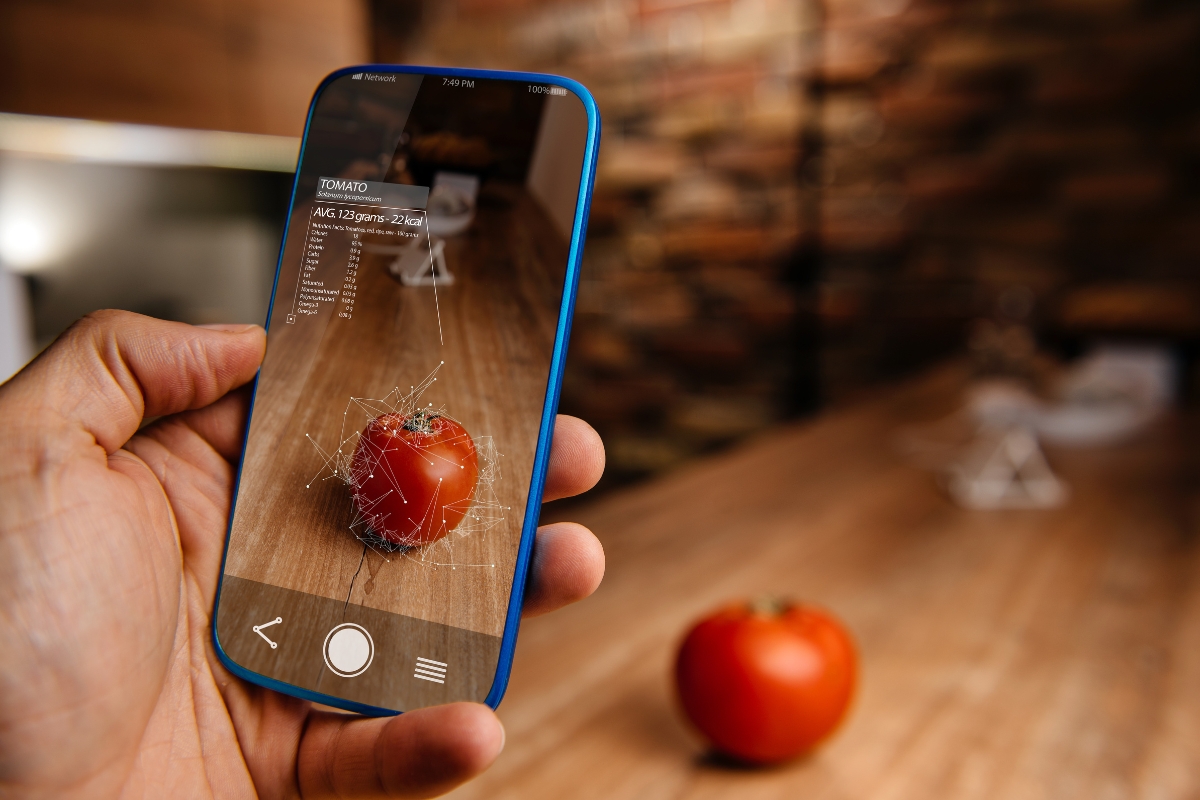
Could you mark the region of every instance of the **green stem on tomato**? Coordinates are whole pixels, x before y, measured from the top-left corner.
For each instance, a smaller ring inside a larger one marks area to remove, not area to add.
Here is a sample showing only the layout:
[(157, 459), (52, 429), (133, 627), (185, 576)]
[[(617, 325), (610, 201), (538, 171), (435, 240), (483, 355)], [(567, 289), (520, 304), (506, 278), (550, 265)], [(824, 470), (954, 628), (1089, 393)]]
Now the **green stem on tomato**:
[(789, 609), (792, 604), (785, 599), (775, 595), (760, 595), (748, 605), (751, 612), (757, 615), (768, 616), (772, 617), (780, 615)]

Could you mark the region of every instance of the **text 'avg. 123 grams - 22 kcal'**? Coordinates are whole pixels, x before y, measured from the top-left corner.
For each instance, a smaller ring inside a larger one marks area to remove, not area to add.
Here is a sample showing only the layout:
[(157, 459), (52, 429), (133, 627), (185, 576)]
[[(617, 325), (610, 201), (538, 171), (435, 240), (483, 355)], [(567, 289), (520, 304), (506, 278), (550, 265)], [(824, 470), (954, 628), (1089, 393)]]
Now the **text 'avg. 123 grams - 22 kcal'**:
[(256, 384), (232, 512), (214, 621), (216, 648), (227, 668), (247, 680), (298, 696), (366, 713), (393, 713), (453, 701), (499, 702), (507, 683), (553, 428), (598, 149), (599, 118), (590, 93), (572, 80), (547, 75), (375, 65), (338, 71), (322, 81), (311, 102), (268, 319), (267, 350)]

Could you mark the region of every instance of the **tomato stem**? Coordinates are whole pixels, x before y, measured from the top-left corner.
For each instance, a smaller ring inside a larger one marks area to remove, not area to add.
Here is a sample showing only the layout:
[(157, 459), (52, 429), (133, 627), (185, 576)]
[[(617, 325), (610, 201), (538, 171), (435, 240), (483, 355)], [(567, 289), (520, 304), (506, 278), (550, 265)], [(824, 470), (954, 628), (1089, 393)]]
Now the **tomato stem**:
[(778, 616), (786, 611), (792, 604), (785, 599), (775, 595), (761, 595), (754, 600), (749, 605), (751, 612), (758, 615), (769, 616), (773, 617)]
[(437, 419), (442, 416), (436, 412), (425, 409), (419, 409), (405, 419), (402, 426), (404, 429), (425, 434), (431, 434), (435, 433), (432, 422)]

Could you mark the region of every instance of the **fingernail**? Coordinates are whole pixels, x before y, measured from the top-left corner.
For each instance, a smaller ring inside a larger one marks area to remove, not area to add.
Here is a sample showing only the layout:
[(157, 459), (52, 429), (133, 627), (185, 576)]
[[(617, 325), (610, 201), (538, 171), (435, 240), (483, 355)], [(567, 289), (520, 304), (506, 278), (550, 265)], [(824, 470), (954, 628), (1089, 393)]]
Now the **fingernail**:
[(196, 327), (212, 330), (235, 333), (243, 333), (258, 327), (257, 325), (251, 324), (225, 323), (198, 324)]

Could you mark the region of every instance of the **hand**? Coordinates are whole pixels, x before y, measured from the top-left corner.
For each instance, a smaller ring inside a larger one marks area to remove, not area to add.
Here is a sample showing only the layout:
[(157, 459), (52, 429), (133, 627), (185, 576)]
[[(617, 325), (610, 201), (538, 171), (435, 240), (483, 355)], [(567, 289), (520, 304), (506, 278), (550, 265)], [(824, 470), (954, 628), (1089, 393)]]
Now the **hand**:
[[(0, 391), (0, 795), (72, 797), (427, 797), (447, 791), (485, 769), (503, 748), (503, 728), (488, 707), (460, 702), (384, 719), (316, 711), (308, 703), (245, 683), (224, 670), (211, 649), (210, 622), (247, 405), (246, 391), (232, 391), (252, 379), (263, 357), (266, 336), (258, 326), (193, 327), (121, 312), (103, 312), (83, 319)], [(603, 575), (603, 550), (588, 529), (568, 523), (538, 529), (525, 613), (542, 613), (590, 595)], [(603, 448), (595, 432), (579, 419), (558, 417), (544, 499), (573, 495), (592, 487), (603, 469)], [(143, 419), (162, 417), (139, 430)]]

